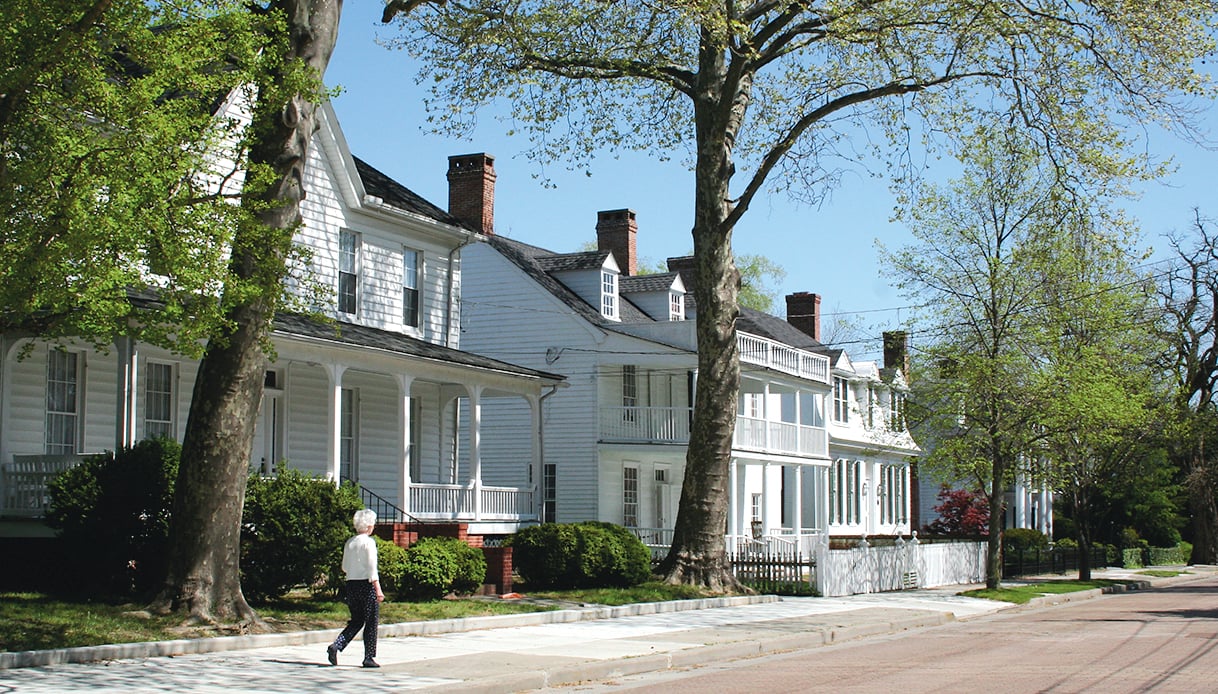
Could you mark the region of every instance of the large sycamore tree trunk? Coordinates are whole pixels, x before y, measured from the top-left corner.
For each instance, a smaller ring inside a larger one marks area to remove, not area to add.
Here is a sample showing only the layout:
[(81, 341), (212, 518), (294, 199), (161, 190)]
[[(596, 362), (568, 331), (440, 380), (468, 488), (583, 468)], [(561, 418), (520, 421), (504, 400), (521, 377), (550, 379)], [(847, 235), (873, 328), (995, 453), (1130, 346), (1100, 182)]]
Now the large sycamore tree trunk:
[[(1188, 465), (1186, 479), (1191, 517), (1193, 549), (1188, 563), (1210, 565), (1218, 563), (1218, 490), (1218, 486), (1214, 482), (1213, 462), (1206, 460), (1204, 441), (1204, 434), (1199, 433), (1188, 452)], [(1200, 419), (1200, 415), (1193, 418)]]
[(697, 585), (717, 593), (742, 590), (734, 576), (724, 547), (730, 493), (730, 461), (740, 379), (739, 356), (736, 325), (740, 277), (732, 255), (729, 187), (734, 168), (731, 149), (749, 101), (751, 80), (747, 75), (732, 74), (726, 66), (723, 39), (713, 31), (704, 31), (694, 106), (697, 147), (695, 170), (695, 221), (693, 229), (695, 268), (693, 292), (697, 306), (698, 373), (689, 446), (672, 547), (658, 570), (668, 583)]
[(242, 203), (250, 212), (235, 234), (230, 268), (238, 286), (224, 289), (230, 330), (210, 341), (201, 362), (187, 423), (173, 509), (168, 579), (152, 606), (158, 612), (183, 611), (193, 620), (210, 623), (240, 621), (262, 623), (242, 595), (239, 572), (241, 519), (252, 444), (261, 401), (266, 359), (264, 349), (282, 288), (292, 238), (301, 221), (299, 205), (303, 195), (303, 175), (309, 144), (317, 125), (315, 94), (286, 93), (280, 88), (303, 62), (320, 83), (336, 42), (342, 0), (274, 0), (268, 9), (283, 12), (288, 24), (284, 58), (260, 87), (251, 127), (250, 170), (267, 174), (247, 176)]

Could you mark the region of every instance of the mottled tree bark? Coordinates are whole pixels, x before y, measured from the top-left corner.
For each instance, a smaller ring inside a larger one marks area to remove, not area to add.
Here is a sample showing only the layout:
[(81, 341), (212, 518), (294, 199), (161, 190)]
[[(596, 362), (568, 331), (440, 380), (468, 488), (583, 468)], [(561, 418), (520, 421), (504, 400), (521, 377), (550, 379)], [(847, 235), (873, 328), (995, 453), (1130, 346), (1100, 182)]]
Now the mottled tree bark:
[(694, 95), (697, 150), (695, 169), (695, 221), (693, 230), (695, 266), (693, 293), (697, 304), (698, 376), (684, 478), (672, 545), (659, 570), (667, 582), (701, 586), (715, 592), (734, 592), (743, 589), (733, 575), (724, 547), (729, 497), (729, 471), (740, 378), (739, 355), (736, 325), (740, 279), (731, 248), (732, 225), (728, 220), (733, 207), (728, 190), (734, 169), (731, 145), (742, 121), (750, 96), (750, 80), (728, 73), (721, 36), (704, 30), (697, 86)]
[(230, 269), (237, 282), (225, 288), (226, 316), (232, 329), (210, 341), (201, 362), (186, 429), (174, 506), (168, 579), (152, 607), (159, 612), (185, 611), (193, 621), (212, 622), (243, 621), (261, 623), (241, 592), (239, 568), (241, 518), (251, 449), (261, 401), (266, 360), (264, 349), (282, 288), (292, 238), (301, 221), (299, 204), (304, 195), (303, 174), (311, 137), (317, 127), (315, 94), (284, 93), (281, 87), (302, 62), (320, 82), (336, 42), (342, 0), (274, 0), (268, 9), (282, 12), (287, 20), (284, 58), (260, 87), (251, 128), (250, 171), (266, 173), (247, 176), (241, 204), (250, 212), (234, 237)]

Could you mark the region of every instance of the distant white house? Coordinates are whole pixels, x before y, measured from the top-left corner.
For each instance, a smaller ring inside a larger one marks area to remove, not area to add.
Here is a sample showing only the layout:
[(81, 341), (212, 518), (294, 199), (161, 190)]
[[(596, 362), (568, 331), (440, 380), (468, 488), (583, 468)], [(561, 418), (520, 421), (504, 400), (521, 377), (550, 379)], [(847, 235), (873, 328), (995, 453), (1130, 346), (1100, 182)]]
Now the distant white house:
[[(470, 533), (506, 533), (539, 518), (541, 467), (541, 404), (563, 382), (561, 376), (460, 350), (461, 251), (481, 235), (349, 153), (333, 110), (325, 105), (307, 162), (302, 226), (295, 240), (312, 252), (308, 271), (316, 281), (333, 289), (333, 304), (323, 308), (334, 324), (286, 313), (277, 316), (272, 337), (277, 358), (266, 363), (265, 390), (250, 468), (267, 473), (281, 460), (301, 470), (357, 482), (384, 518), (468, 522)], [(54, 344), (25, 333), (0, 334), (0, 517), (35, 518), (45, 513), (45, 479), (87, 454), (116, 449), (157, 434), (182, 439), (198, 363), (147, 344), (120, 341), (108, 355), (75, 343)], [(496, 455), (495, 436), (507, 430), (495, 425), (486, 405), (502, 401), (512, 402), (512, 456)], [(466, 172), (459, 157), (449, 174), (458, 190)]]
[[(482, 209), (469, 208), (465, 221), (486, 234), (463, 251), (462, 344), (472, 351), (566, 376), (568, 386), (546, 397), (543, 409), (543, 519), (557, 521), (600, 520), (623, 524), (657, 546), (670, 542), (684, 471), (697, 369), (695, 326), (688, 258), (669, 259), (669, 273), (637, 275), (637, 221), (631, 209), (598, 212), (595, 251), (557, 253), (493, 233), (494, 176), (483, 176)], [(910, 461), (918, 452), (899, 413), (906, 383), (895, 370), (852, 364), (843, 353), (826, 349), (816, 338), (817, 315), (801, 324), (743, 308), (738, 323), (742, 378), (730, 467), (728, 537), (792, 541), (831, 533), (909, 535)], [(515, 433), (522, 446), (528, 429), (527, 412), (514, 403), (495, 403), (496, 421), (483, 426), (508, 442)], [(799, 313), (790, 306), (816, 295), (798, 294), (788, 297), (788, 315)], [(834, 383), (844, 380), (843, 403), (834, 403)], [(493, 159), (485, 157), (483, 166), (493, 172)]]

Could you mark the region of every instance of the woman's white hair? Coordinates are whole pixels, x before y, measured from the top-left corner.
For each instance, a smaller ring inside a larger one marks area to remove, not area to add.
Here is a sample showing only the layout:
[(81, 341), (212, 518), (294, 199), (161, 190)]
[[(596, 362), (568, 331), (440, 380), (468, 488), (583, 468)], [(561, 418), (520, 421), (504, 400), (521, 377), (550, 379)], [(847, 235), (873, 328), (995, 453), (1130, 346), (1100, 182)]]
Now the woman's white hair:
[(375, 511), (365, 508), (355, 512), (353, 518), (353, 525), (356, 531), (360, 533), (366, 532), (375, 526), (377, 517)]

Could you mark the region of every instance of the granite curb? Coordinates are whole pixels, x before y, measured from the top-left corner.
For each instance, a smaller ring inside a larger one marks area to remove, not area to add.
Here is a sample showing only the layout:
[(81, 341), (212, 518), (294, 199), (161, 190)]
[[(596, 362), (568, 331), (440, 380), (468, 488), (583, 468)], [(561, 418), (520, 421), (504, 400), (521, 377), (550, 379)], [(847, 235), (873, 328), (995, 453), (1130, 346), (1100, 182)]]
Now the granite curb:
[[(332, 642), (342, 629), (324, 630), (113, 644), (57, 649), (0, 653), (0, 670), (16, 668), (122, 659), (187, 655), (271, 647), (303, 645)], [(632, 604), (620, 606), (593, 606), (550, 611), (402, 623), (381, 625), (378, 632), (381, 637), (420, 636), (490, 629), (610, 619), (622, 617), (769, 603), (782, 600), (774, 595), (754, 595)]]

